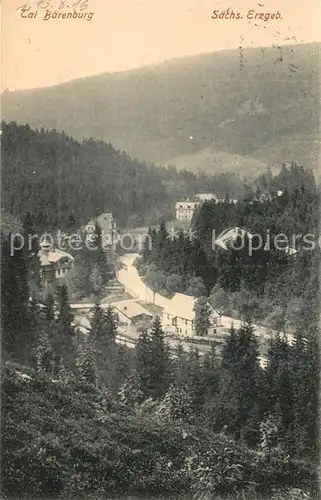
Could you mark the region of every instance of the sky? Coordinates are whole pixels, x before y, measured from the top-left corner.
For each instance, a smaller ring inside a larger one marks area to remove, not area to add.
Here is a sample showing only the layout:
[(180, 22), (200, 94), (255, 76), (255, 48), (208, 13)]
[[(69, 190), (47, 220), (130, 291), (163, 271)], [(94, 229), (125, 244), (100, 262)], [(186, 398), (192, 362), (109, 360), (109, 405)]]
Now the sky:
[[(89, 6), (82, 12), (93, 13), (92, 19), (43, 19), (47, 9), (37, 7), (37, 0), (2, 0), (1, 11), (2, 35), (1, 88), (12, 90), (49, 86), (74, 79), (102, 73), (120, 71), (153, 64), (173, 58), (242, 46), (266, 46), (321, 41), (321, 0), (127, 0), (86, 0)], [(250, 9), (260, 13), (275, 13), (279, 10), (282, 18), (267, 21), (246, 19)], [(240, 13), (244, 19), (210, 19), (214, 10), (225, 11), (229, 8)], [(37, 18), (22, 19), (20, 8), (27, 1), (30, 7), (30, 13), (37, 12)], [(61, 0), (40, 0), (52, 2), (51, 12), (74, 12), (69, 8), (58, 10)], [(69, 5), (77, 0), (68, 0)]]

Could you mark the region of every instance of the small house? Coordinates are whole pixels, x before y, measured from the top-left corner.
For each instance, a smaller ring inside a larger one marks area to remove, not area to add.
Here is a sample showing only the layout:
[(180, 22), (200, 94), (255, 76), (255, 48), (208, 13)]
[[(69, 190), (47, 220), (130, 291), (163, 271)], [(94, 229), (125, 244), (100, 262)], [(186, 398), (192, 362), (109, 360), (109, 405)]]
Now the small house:
[(151, 313), (140, 304), (133, 300), (126, 300), (111, 304), (113, 308), (116, 316), (120, 325), (136, 325), (140, 323), (149, 323), (153, 318), (153, 314)]

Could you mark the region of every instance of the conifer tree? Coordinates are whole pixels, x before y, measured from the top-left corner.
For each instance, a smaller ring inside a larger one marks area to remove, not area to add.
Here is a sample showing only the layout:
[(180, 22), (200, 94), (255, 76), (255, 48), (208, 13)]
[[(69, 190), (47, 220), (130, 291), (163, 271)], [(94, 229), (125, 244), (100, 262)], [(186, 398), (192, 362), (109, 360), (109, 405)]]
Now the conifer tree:
[[(258, 342), (256, 338), (251, 324), (245, 324), (237, 331), (231, 328), (229, 335), (225, 340), (222, 351), (222, 360), (221, 364), (222, 368), (219, 402), (217, 413), (217, 425), (227, 425), (230, 431), (239, 439), (241, 431), (249, 421), (251, 415), (252, 420), (255, 413), (256, 425), (255, 433), (258, 438), (259, 422), (260, 414), (257, 414), (255, 409), (257, 404), (261, 413), (263, 402), (261, 401), (262, 393), (262, 372), (259, 362), (259, 355)], [(253, 422), (251, 422), (251, 428), (253, 428)]]
[(170, 364), (169, 349), (165, 342), (160, 318), (157, 315), (153, 322), (150, 332), (150, 350), (151, 354), (150, 377), (151, 378), (150, 383), (151, 396), (157, 398), (163, 397), (169, 385), (170, 377)]
[(202, 381), (202, 371), (199, 351), (197, 347), (191, 346), (188, 352), (187, 362), (188, 364), (187, 380), (187, 384), (191, 393), (194, 411), (198, 412), (201, 408), (204, 402), (204, 395)]
[(172, 370), (175, 383), (176, 387), (184, 387), (187, 385), (188, 375), (188, 354), (184, 350), (183, 346), (181, 342), (179, 342), (175, 350), (175, 356), (172, 365)]
[(155, 257), (155, 262), (162, 270), (165, 263), (165, 265), (167, 259), (170, 255), (169, 241), (168, 236), (168, 232), (167, 232), (165, 223), (162, 219), (159, 230), (157, 234)]
[(97, 372), (99, 379), (99, 384), (108, 382), (110, 384), (115, 382), (117, 358), (117, 351), (115, 341), (117, 330), (116, 323), (112, 309), (109, 306), (107, 312), (104, 311), (101, 306), (97, 304), (94, 309), (91, 319), (91, 332), (92, 340), (96, 350)]
[(28, 313), (29, 301), (29, 289), (27, 263), (26, 259), (25, 248), (14, 250), (11, 256), (11, 248), (10, 241), (12, 241), (15, 248), (19, 248), (20, 241), (16, 241), (14, 237), (7, 236), (2, 235), (1, 240), (1, 272), (2, 276), (1, 289), (2, 338), (4, 351), (9, 354), (22, 359), (25, 355), (29, 359), (29, 351), (32, 343), (29, 338), (30, 329)]
[(147, 332), (147, 330), (143, 330), (140, 334), (137, 343), (135, 347), (135, 369), (137, 384), (137, 390), (143, 394), (143, 399), (149, 398), (151, 391), (151, 377), (150, 373), (151, 359), (151, 341), (150, 337)]
[(57, 324), (67, 333), (71, 335), (73, 331), (71, 324), (73, 320), (73, 315), (70, 308), (69, 301), (68, 290), (67, 285), (63, 284), (57, 288), (56, 294), (57, 304)]
[(44, 328), (40, 334), (37, 347), (36, 345), (36, 357), (37, 371), (41, 373), (45, 373), (49, 375), (53, 375), (55, 371), (55, 355), (51, 336), (48, 328)]
[(117, 334), (117, 323), (115, 315), (113, 310), (111, 306), (109, 306), (107, 310), (106, 317), (106, 328), (107, 326), (106, 333), (106, 339), (109, 344), (111, 344), (115, 342)]
[(27, 263), (29, 280), (30, 282), (30, 287), (33, 292), (35, 292), (39, 290), (41, 286), (40, 265), (40, 262), (38, 254), (39, 250), (39, 243), (38, 238), (35, 233), (34, 218), (28, 211), (23, 222), (23, 230), (25, 242), (25, 251)]
[(46, 326), (46, 320), (43, 309), (40, 303), (32, 296), (29, 302), (28, 313), (29, 335), (29, 345), (28, 347), (30, 351), (31, 357), (30, 361), (33, 362), (34, 355), (34, 351), (37, 345), (39, 339), (40, 333)]
[(277, 334), (275, 338), (271, 340), (270, 347), (268, 353), (268, 359), (266, 368), (267, 398), (267, 405), (270, 413), (275, 414), (275, 409), (278, 408), (280, 413), (281, 423), (279, 430), (279, 441), (291, 448), (291, 432), (293, 428), (294, 410), (294, 400), (291, 359), (291, 347), (286, 336)]
[(54, 321), (55, 317), (55, 302), (54, 297), (52, 293), (49, 293), (45, 298), (45, 318), (47, 322), (49, 322)]
[(153, 246), (152, 248), (153, 242), (153, 234), (151, 228), (149, 228), (148, 231), (147, 237), (144, 239), (142, 247), (142, 255), (143, 261), (145, 264), (150, 262), (151, 261)]
[(64, 284), (57, 288), (56, 294), (57, 310), (57, 316), (55, 322), (56, 324), (54, 344), (58, 359), (63, 358), (65, 365), (68, 370), (72, 369), (74, 363), (75, 355), (74, 341), (75, 333), (73, 325), (72, 327), (73, 315), (69, 303), (68, 290), (67, 286)]
[(105, 312), (101, 307), (99, 304), (96, 304), (93, 310), (91, 317), (90, 326), (91, 324), (91, 334), (93, 338), (97, 341), (101, 341), (103, 339), (107, 337), (107, 317)]
[(195, 315), (195, 330), (197, 335), (202, 336), (206, 336), (211, 325), (210, 316), (211, 311), (208, 303), (206, 297), (200, 297), (195, 303), (194, 309)]
[(104, 246), (105, 243), (103, 238), (104, 236), (100, 227), (97, 223), (95, 226), (94, 241), (94, 246), (93, 244), (94, 252), (94, 262), (97, 268), (98, 273), (102, 280), (102, 285), (106, 284), (107, 280), (107, 255)]
[(96, 358), (96, 350), (92, 341), (87, 339), (78, 345), (78, 352), (76, 364), (78, 371), (78, 375), (81, 386), (87, 390), (94, 389), (98, 389), (97, 363)]
[(132, 351), (133, 350), (122, 344), (117, 344), (117, 357), (116, 362), (115, 379), (116, 387), (120, 387), (121, 385), (132, 371), (133, 367)]
[(211, 347), (211, 351), (207, 353), (203, 356), (202, 365), (202, 382), (204, 389), (204, 401), (209, 401), (217, 395), (219, 388), (219, 369), (218, 360), (216, 356), (215, 346), (213, 344)]
[(307, 338), (302, 333), (298, 332), (295, 336), (293, 345), (291, 348), (291, 360), (290, 360), (293, 401), (293, 413), (292, 438), (292, 451), (301, 456), (307, 456), (315, 457), (318, 449), (317, 423), (318, 407), (318, 398), (320, 383), (319, 375), (320, 371), (320, 358), (318, 342), (316, 332), (310, 332)]

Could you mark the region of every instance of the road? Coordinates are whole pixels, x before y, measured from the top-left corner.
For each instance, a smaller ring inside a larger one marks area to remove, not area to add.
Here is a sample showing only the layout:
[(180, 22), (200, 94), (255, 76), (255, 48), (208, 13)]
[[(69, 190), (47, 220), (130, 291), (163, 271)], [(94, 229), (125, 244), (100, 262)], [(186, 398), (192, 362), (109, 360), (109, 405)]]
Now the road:
[(144, 283), (139, 275), (137, 270), (135, 266), (134, 267), (134, 262), (139, 255), (137, 254), (124, 254), (120, 259), (122, 263), (125, 267), (119, 270), (117, 278), (119, 282), (123, 284), (126, 292), (127, 292), (137, 299), (138, 299), (147, 303), (153, 303), (158, 306), (163, 308), (169, 305), (170, 299), (167, 298), (155, 292), (155, 301), (154, 298), (154, 292), (148, 287)]
[[(124, 286), (126, 291), (137, 299), (138, 299), (147, 303), (153, 303), (154, 293), (142, 280), (137, 271), (136, 267), (134, 266), (134, 262), (139, 255), (137, 254), (126, 254), (121, 257), (121, 261), (125, 267), (120, 270), (118, 274), (118, 279)], [(230, 328), (232, 324), (238, 329), (241, 325), (241, 321), (227, 316), (221, 316), (222, 327), (226, 328)], [(154, 304), (163, 308), (169, 305), (170, 301), (171, 300), (155, 292), (155, 299)]]
[[(153, 299), (155, 304), (156, 305), (163, 308), (169, 305), (170, 299), (167, 298), (155, 292), (155, 301), (153, 291), (143, 282), (136, 269), (134, 262), (139, 255), (137, 254), (126, 254), (120, 259), (124, 266), (119, 272), (118, 279), (124, 286), (126, 291), (137, 299), (149, 303), (153, 303)], [(253, 324), (255, 334), (258, 337), (262, 352), (265, 352), (271, 335), (277, 333), (270, 328), (267, 328), (261, 325)], [(237, 329), (241, 327), (242, 323), (240, 320), (222, 315), (221, 320), (222, 330), (226, 332), (229, 330), (232, 325)], [(208, 347), (203, 345), (197, 345), (201, 352), (208, 350)], [(174, 347), (178, 342), (172, 339), (169, 344)], [(291, 336), (288, 337), (291, 341)]]
[[(170, 299), (163, 296), (158, 293), (154, 293), (142, 280), (133, 262), (140, 256), (137, 254), (126, 254), (120, 257), (123, 266), (118, 272), (117, 280), (124, 286), (126, 292), (133, 296), (135, 300), (139, 300), (146, 303), (154, 304), (160, 308), (164, 308), (169, 305)], [(119, 336), (118, 341), (124, 343), (130, 347), (134, 347), (139, 335), (135, 327), (123, 327), (119, 329)], [(262, 351), (266, 350), (267, 341), (271, 336), (272, 330), (259, 325), (252, 325), (262, 347), (265, 346)], [(221, 316), (222, 334), (227, 333), (232, 324), (236, 328), (241, 327), (241, 321), (227, 316)], [(185, 349), (193, 345), (199, 349), (200, 354), (203, 354), (211, 348), (207, 345), (190, 343), (182, 338)], [(173, 351), (177, 346), (179, 341), (167, 335), (167, 341)], [(80, 323), (78, 318), (78, 325), (85, 333), (88, 327), (86, 320), (82, 319)], [(80, 304), (73, 304), (74, 307), (82, 305)], [(89, 306), (92, 304), (85, 304)]]

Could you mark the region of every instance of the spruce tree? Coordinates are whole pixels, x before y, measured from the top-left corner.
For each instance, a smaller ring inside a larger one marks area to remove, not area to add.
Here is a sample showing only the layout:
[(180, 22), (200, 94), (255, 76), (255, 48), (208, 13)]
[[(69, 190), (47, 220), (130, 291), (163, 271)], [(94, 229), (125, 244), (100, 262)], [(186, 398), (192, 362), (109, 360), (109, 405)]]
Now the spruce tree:
[(210, 318), (211, 311), (208, 303), (206, 297), (200, 297), (195, 303), (194, 309), (195, 315), (195, 331), (198, 336), (206, 336), (210, 327), (211, 323)]
[(206, 353), (203, 357), (202, 364), (201, 374), (202, 380), (202, 384), (204, 388), (204, 401), (207, 401), (211, 400), (217, 396), (219, 388), (219, 370), (218, 359), (216, 355), (215, 347), (213, 344), (211, 347), (211, 351)]
[[(224, 342), (222, 350), (222, 372), (220, 384), (220, 390), (219, 405), (216, 417), (216, 421), (219, 426), (227, 425), (229, 430), (238, 438), (241, 436), (241, 431), (247, 424), (251, 426), (252, 430), (251, 441), (258, 438), (260, 412), (263, 411), (261, 398), (262, 396), (262, 372), (259, 362), (259, 355), (258, 342), (255, 336), (252, 326), (249, 324), (245, 324), (237, 331), (231, 328), (229, 335)], [(253, 421), (250, 423), (250, 418), (256, 420), (256, 430), (253, 429)]]
[(48, 293), (46, 297), (44, 303), (45, 301), (45, 308), (44, 312), (46, 321), (50, 322), (55, 320), (55, 302), (54, 297), (52, 293)]
[(121, 344), (117, 344), (117, 357), (116, 362), (115, 379), (116, 387), (120, 387), (125, 380), (132, 371), (133, 367), (132, 350), (125, 345)]
[(279, 429), (279, 442), (291, 449), (291, 434), (293, 429), (294, 417), (294, 396), (293, 377), (291, 361), (291, 347), (286, 336), (277, 334), (275, 338), (271, 340), (270, 346), (268, 352), (268, 358), (265, 373), (267, 392), (267, 400), (265, 405), (271, 415), (275, 414), (277, 407), (279, 410), (281, 421), (281, 425)]
[(109, 344), (111, 344), (115, 342), (117, 334), (117, 323), (115, 315), (113, 310), (111, 306), (109, 306), (107, 310), (106, 317), (106, 328), (107, 326), (106, 335), (106, 339)]
[(157, 398), (163, 397), (169, 385), (170, 379), (170, 364), (169, 349), (165, 342), (164, 334), (160, 319), (157, 315), (153, 322), (150, 332), (151, 344), (151, 364), (150, 368), (151, 380), (151, 396)]
[(150, 337), (147, 332), (147, 330), (143, 330), (140, 334), (137, 343), (135, 347), (135, 369), (137, 385), (137, 391), (143, 395), (143, 399), (147, 399), (151, 394), (151, 376), (150, 372), (151, 360), (151, 341)]
[(64, 284), (57, 288), (56, 295), (57, 310), (55, 324), (56, 322), (55, 339), (54, 343), (58, 359), (62, 358), (67, 369), (67, 370), (71, 370), (74, 364), (75, 356), (75, 352), (74, 341), (75, 333), (73, 325), (72, 326), (73, 316), (69, 303), (68, 290), (67, 286)]
[(37, 235), (35, 234), (34, 217), (28, 211), (23, 222), (23, 235), (25, 239), (25, 252), (27, 261), (28, 271), (28, 276), (30, 283), (30, 287), (33, 293), (38, 292), (41, 287), (41, 271), (40, 260), (38, 255), (39, 249), (39, 243)]
[(91, 330), (91, 335), (96, 341), (100, 341), (107, 337), (107, 316), (105, 312), (98, 303), (94, 308), (92, 313), (90, 322)]
[(86, 390), (98, 389), (97, 363), (96, 356), (96, 350), (93, 343), (91, 339), (86, 339), (78, 345), (78, 353), (77, 357), (76, 364), (78, 371), (78, 375), (80, 386)]
[(172, 369), (174, 381), (175, 385), (179, 387), (186, 387), (188, 379), (188, 353), (185, 352), (183, 346), (181, 342), (179, 342), (176, 347), (175, 352), (174, 359), (172, 363)]
[(101, 276), (102, 281), (102, 285), (106, 284), (108, 280), (107, 271), (107, 257), (106, 250), (104, 247), (104, 241), (102, 231), (99, 225), (95, 224), (94, 243), (93, 247), (94, 249), (94, 263), (97, 269), (98, 275)]
[(48, 327), (45, 327), (39, 335), (38, 344), (36, 347), (36, 361), (37, 371), (41, 373), (45, 373), (49, 375), (53, 376), (55, 372), (55, 355), (51, 336), (50, 331)]
[(193, 407), (196, 412), (199, 412), (204, 402), (204, 388), (202, 384), (202, 372), (200, 356), (198, 348), (191, 346), (188, 352), (187, 363), (187, 384), (189, 388), (192, 397), (192, 401)]
[[(25, 248), (14, 250), (11, 256), (10, 234), (7, 236), (1, 235), (1, 273), (2, 277), (1, 290), (1, 308), (2, 330), (2, 337), (4, 352), (10, 356), (21, 359), (29, 359), (30, 351), (32, 344), (32, 339), (28, 338), (32, 335), (30, 328), (28, 311), (29, 307), (29, 288), (27, 262)], [(13, 235), (12, 240), (17, 249), (20, 241), (16, 242)]]
[(319, 380), (320, 366), (320, 358), (317, 334), (310, 332), (306, 338), (302, 333), (298, 332), (295, 336), (293, 345), (291, 349), (291, 358), (290, 363), (292, 376), (293, 410), (292, 441), (292, 449), (295, 454), (299, 456), (309, 456), (315, 458), (318, 451), (318, 399), (320, 379)]
[(91, 321), (91, 337), (96, 350), (97, 371), (99, 379), (99, 384), (106, 383), (110, 384), (115, 383), (117, 356), (117, 351), (115, 343), (117, 328), (112, 309), (109, 306), (106, 313), (99, 305), (96, 305), (92, 314)]
[(153, 242), (152, 235), (152, 231), (149, 227), (147, 237), (144, 239), (142, 247), (142, 254), (143, 262), (146, 264), (150, 262), (151, 261), (152, 253), (152, 246)]

